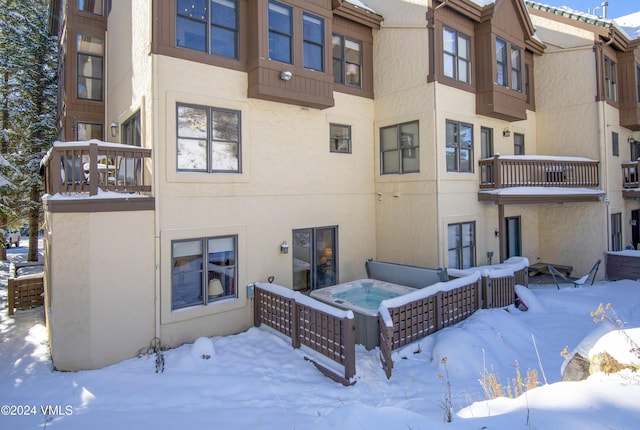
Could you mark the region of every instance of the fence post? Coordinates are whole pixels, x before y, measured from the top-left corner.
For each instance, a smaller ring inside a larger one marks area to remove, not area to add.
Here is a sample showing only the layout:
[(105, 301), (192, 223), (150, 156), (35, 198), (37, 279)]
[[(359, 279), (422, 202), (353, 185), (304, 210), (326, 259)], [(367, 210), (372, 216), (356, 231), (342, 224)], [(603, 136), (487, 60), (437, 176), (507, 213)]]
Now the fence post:
[(444, 322), (443, 298), (443, 292), (438, 292), (435, 296), (436, 308), (434, 325), (435, 325), (437, 331), (443, 328)]
[(98, 143), (90, 143), (89, 148), (89, 196), (97, 195), (98, 186), (99, 178), (97, 167), (98, 149)]
[(484, 308), (489, 309), (493, 308), (493, 298), (492, 289), (493, 285), (490, 277), (486, 276), (481, 278), (481, 282), (482, 288), (481, 288), (484, 301)]
[(300, 320), (300, 311), (301, 307), (296, 300), (292, 300), (291, 307), (292, 309), (290, 318), (291, 318), (290, 322), (291, 326), (291, 339), (293, 348), (300, 348), (299, 330)]
[(14, 279), (10, 278), (9, 280), (8, 278), (8, 315), (10, 316), (14, 315), (15, 301), (15, 283)]
[(343, 321), (342, 340), (342, 344), (344, 348), (344, 356), (345, 377), (347, 380), (354, 376), (356, 371), (355, 358), (355, 320), (352, 318), (344, 318)]
[(495, 154), (494, 157), (493, 167), (494, 171), (494, 188), (497, 189), (501, 188), (501, 165), (500, 154)]
[(261, 309), (262, 290), (256, 286), (255, 285), (254, 304), (254, 326), (258, 328), (261, 324), (261, 314), (260, 307)]

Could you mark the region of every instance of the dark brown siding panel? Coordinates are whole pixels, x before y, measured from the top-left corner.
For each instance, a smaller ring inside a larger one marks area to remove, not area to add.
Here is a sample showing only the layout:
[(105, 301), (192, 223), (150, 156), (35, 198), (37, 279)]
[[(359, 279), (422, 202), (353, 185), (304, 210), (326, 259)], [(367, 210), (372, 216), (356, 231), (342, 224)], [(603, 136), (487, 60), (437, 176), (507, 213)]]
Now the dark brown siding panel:
[(636, 64), (640, 63), (639, 55), (634, 55), (636, 51), (631, 51), (618, 55), (619, 98), (620, 114), (620, 125), (635, 131), (640, 130), (640, 100), (638, 100), (638, 88), (636, 80), (637, 79)]

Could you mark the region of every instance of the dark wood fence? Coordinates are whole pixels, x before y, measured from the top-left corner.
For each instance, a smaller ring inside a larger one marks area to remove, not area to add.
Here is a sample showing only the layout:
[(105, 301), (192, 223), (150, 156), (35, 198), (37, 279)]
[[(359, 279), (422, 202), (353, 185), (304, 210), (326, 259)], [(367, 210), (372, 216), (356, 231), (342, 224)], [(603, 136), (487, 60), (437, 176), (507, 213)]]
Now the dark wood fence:
[(262, 323), (290, 338), (294, 348), (299, 348), (303, 345), (344, 367), (344, 375), (338, 374), (311, 357), (307, 357), (323, 374), (345, 385), (352, 385), (351, 379), (355, 374), (355, 320), (352, 312), (331, 308), (320, 302), (284, 287), (272, 284), (263, 284), (257, 283), (255, 287), (254, 306), (254, 326), (259, 327)]
[(531, 157), (517, 156), (501, 157), (495, 154), (494, 158), (479, 160), (479, 164), (481, 180), (480, 189), (495, 189), (511, 187), (527, 187), (531, 186), (552, 187), (568, 187), (595, 188), (599, 187), (599, 162), (594, 160), (569, 160), (545, 158), (536, 159)]
[(44, 285), (42, 273), (35, 275), (27, 275), (20, 278), (8, 278), (8, 315), (14, 315), (16, 309), (28, 309), (33, 307), (42, 306), (44, 303)]
[(391, 377), (393, 366), (392, 351), (398, 348), (465, 319), (482, 307), (481, 286), (481, 280), (479, 272), (453, 281), (460, 286), (442, 291), (437, 291), (448, 283), (439, 283), (424, 289), (427, 294), (430, 289), (433, 293), (402, 305), (393, 307), (385, 307), (384, 302), (380, 309), (379, 319), (380, 331), (380, 359), (388, 379)]
[[(509, 270), (491, 272), (486, 276), (481, 277), (479, 271), (464, 277), (457, 278), (450, 274), (451, 281), (463, 284), (447, 291), (439, 291), (396, 307), (382, 308), (379, 318), (380, 332), (380, 357), (383, 368), (389, 379), (393, 370), (392, 351), (465, 319), (481, 308), (495, 308), (508, 306), (515, 303), (515, 284), (528, 286), (528, 271), (526, 266), (515, 271)], [(435, 289), (445, 285), (441, 283)]]
[(623, 279), (636, 280), (640, 280), (640, 252), (636, 251), (625, 251), (621, 252), (609, 252), (605, 253), (605, 265), (606, 279), (611, 280), (619, 280)]

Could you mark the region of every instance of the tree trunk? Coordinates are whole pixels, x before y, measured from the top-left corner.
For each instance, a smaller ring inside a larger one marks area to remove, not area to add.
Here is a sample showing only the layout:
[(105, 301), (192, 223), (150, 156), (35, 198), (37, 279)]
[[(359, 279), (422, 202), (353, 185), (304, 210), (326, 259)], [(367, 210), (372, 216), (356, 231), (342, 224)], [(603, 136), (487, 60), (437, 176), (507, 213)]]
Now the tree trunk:
[(30, 195), (32, 206), (30, 205), (28, 222), (29, 226), (29, 246), (27, 260), (30, 261), (39, 261), (39, 249), (38, 245), (39, 231), (40, 210), (39, 208), (41, 194), (36, 186), (30, 191)]

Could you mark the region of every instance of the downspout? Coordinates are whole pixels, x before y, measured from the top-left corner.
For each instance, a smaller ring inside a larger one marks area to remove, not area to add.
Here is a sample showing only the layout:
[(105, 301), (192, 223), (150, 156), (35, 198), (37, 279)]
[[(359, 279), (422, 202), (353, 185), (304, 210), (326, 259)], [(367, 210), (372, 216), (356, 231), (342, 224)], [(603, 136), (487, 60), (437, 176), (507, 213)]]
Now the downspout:
[[(602, 167), (601, 188), (605, 193), (604, 199), (605, 227), (605, 235), (603, 243), (605, 244), (605, 251), (609, 249), (610, 227), (610, 208), (608, 176), (607, 139), (606, 97), (604, 93), (604, 85), (597, 86), (602, 92), (598, 115), (600, 116), (599, 127), (599, 137), (602, 143), (600, 146), (600, 155), (602, 162)], [(604, 47), (610, 45), (613, 41), (613, 36), (609, 30), (610, 39), (602, 47), (596, 48), (596, 65), (604, 66)], [(597, 68), (597, 77), (598, 81), (602, 81), (604, 71)]]
[[(443, 235), (442, 230), (444, 227), (441, 222), (440, 183), (440, 163), (438, 139), (438, 111), (437, 107), (438, 103), (438, 79), (437, 68), (435, 62), (435, 54), (432, 59), (434, 64), (429, 65), (433, 72), (433, 82), (432, 80), (434, 101), (433, 102), (433, 134), (435, 150), (435, 167), (436, 219), (436, 240), (438, 264), (437, 267), (444, 268), (444, 245), (442, 242)], [(435, 11), (446, 4), (446, 0), (430, 11), (428, 6), (432, 6), (431, 0), (427, 7), (427, 13), (426, 11), (428, 33), (430, 46), (429, 47), (431, 52), (435, 52)]]
[[(152, 99), (150, 103), (152, 111), (153, 131), (153, 142), (152, 146), (155, 150), (152, 157), (153, 173), (153, 192), (155, 204), (154, 211), (154, 260), (155, 269), (154, 273), (155, 293), (154, 301), (155, 311), (155, 317), (154, 338), (161, 339), (161, 325), (160, 321), (161, 313), (161, 300), (160, 302), (161, 288), (160, 270), (161, 264), (161, 254), (159, 202), (160, 179), (159, 178), (160, 166), (157, 143), (159, 134), (159, 124), (157, 104), (158, 102), (158, 77), (157, 56), (151, 51), (152, 41), (150, 39), (150, 46), (149, 46), (152, 64), (152, 84), (151, 82)], [(153, 6), (151, 6), (150, 15), (150, 19), (151, 39), (153, 38), (153, 27), (156, 23), (153, 22)]]

